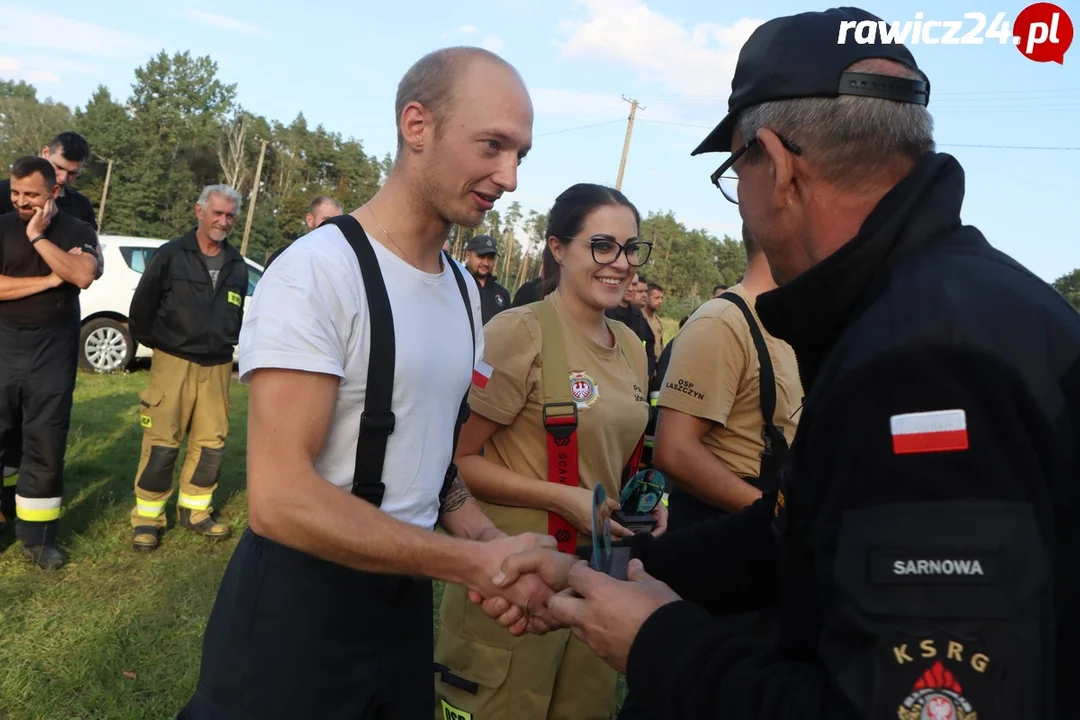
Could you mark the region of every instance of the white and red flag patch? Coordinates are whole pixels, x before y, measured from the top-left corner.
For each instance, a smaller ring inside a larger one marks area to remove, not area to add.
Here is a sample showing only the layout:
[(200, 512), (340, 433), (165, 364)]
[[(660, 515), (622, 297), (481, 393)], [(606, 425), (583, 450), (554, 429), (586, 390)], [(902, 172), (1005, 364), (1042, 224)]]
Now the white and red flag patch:
[(474, 368), (472, 375), (472, 383), (482, 390), (486, 388), (488, 382), (493, 372), (493, 367), (480, 359)]
[(890, 421), (894, 454), (907, 454), (967, 450), (969, 446), (965, 411), (961, 409), (913, 413), (891, 416)]

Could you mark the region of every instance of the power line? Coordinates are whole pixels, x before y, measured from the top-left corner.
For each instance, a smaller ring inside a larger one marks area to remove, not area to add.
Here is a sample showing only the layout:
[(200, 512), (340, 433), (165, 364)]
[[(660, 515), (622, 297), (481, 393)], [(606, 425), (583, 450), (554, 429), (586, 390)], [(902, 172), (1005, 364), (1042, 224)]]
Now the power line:
[(624, 122), (624, 118), (617, 118), (617, 119), (584, 125), (572, 127), (537, 134), (533, 137), (542, 137), (581, 130), (607, 125), (611, 124)]
[[(940, 147), (957, 147), (991, 149), (1049, 150), (1080, 151), (1080, 146), (1073, 147), (1059, 146), (1027, 146), (1005, 145), (973, 144), (935, 143)], [(705, 129), (711, 130), (714, 126), (669, 121), (638, 119), (639, 122)]]

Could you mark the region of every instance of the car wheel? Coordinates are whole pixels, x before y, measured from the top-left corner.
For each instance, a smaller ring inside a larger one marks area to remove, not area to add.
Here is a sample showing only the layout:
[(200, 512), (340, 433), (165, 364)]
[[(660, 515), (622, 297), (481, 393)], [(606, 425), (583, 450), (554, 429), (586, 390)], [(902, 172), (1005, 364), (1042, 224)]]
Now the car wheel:
[(79, 366), (85, 370), (101, 373), (110, 373), (126, 369), (134, 356), (135, 344), (126, 325), (118, 321), (106, 318), (99, 318), (86, 323), (82, 328), (80, 338)]

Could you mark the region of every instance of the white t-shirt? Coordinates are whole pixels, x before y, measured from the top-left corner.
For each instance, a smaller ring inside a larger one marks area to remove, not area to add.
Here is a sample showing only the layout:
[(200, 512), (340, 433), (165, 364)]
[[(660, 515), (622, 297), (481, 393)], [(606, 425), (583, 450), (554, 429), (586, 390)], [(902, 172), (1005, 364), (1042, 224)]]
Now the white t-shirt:
[[(386, 487), (381, 509), (401, 521), (427, 527), (435, 526), (439, 507), (438, 497), (452, 452), (453, 433), (460, 405), (471, 381), (472, 370), (484, 352), (478, 288), (466, 278), (476, 331), (476, 352), (474, 357), (468, 317), (453, 271), (445, 263), (442, 273), (430, 274), (418, 270), (371, 239), (386, 286), (394, 318), (395, 364), (392, 403), (397, 425), (388, 439), (382, 479)], [(364, 406), (370, 342), (370, 321), (361, 272), (353, 250), (336, 225), (327, 224), (296, 240), (286, 255), (270, 266), (256, 287), (240, 333), (239, 358), (241, 382), (248, 384), (252, 371), (261, 368), (284, 368), (330, 374), (341, 377), (329, 437), (315, 464), (321, 476), (345, 490), (351, 490), (360, 417)]]

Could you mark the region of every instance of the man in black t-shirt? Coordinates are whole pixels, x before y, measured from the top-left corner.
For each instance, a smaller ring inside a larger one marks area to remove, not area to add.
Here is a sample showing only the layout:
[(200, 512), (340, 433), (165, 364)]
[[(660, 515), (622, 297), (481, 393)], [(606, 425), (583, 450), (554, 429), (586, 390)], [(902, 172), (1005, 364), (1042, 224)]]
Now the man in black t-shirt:
[(11, 434), (21, 432), (23, 443), (14, 501), (18, 535), (26, 555), (44, 569), (60, 568), (66, 560), (55, 545), (62, 495), (64, 457), (75, 379), (80, 319), (78, 293), (94, 281), (98, 268), (98, 244), (95, 228), (65, 213), (59, 213), (55, 200), (60, 190), (52, 163), (41, 157), (23, 156), (12, 165), (9, 198), (16, 212), (0, 215), (0, 349), (0, 466), (7, 466)]
[[(53, 138), (49, 144), (41, 149), (41, 156), (52, 164), (56, 173), (59, 192), (54, 201), (58, 210), (86, 223), (96, 230), (97, 222), (92, 203), (70, 186), (81, 172), (89, 156), (89, 148), (85, 139), (76, 132), (63, 132)], [(13, 511), (15, 475), (21, 459), (22, 441), (20, 432), (12, 432), (7, 441), (7, 462), (2, 466), (3, 490), (0, 494), (0, 514)], [(10, 181), (4, 178), (0, 183), (0, 214), (14, 212), (11, 197)], [(104, 258), (99, 251), (97, 278), (101, 278), (104, 268)]]

